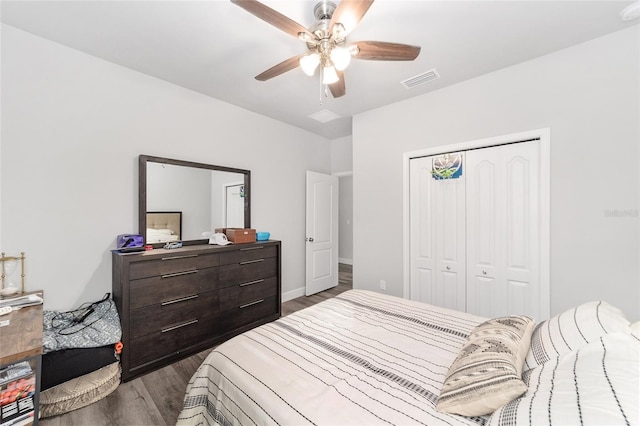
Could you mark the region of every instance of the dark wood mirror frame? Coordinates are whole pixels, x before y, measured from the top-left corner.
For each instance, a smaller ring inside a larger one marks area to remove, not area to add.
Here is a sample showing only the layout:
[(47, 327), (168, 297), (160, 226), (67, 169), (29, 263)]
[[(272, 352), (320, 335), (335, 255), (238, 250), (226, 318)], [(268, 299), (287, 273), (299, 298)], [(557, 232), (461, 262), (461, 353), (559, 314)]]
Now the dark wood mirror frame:
[[(251, 193), (250, 186), (250, 171), (246, 170), (194, 162), (144, 155), (139, 155), (139, 233), (143, 235), (146, 243), (147, 235), (146, 236), (147, 222), (146, 214), (147, 212), (147, 163), (151, 162), (156, 163), (187, 167), (242, 174), (244, 177), (244, 228), (250, 228), (250, 197)], [(184, 245), (191, 245), (208, 243), (208, 239), (198, 239), (194, 240), (181, 240)], [(162, 247), (164, 243), (153, 244), (154, 248)]]

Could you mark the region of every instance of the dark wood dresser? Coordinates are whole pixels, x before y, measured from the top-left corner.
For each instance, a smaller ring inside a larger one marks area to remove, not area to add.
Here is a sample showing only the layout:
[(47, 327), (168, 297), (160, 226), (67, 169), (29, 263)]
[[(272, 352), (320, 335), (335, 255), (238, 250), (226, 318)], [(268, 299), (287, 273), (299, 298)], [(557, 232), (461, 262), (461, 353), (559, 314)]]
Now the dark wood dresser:
[(156, 249), (140, 253), (123, 254), (116, 251), (112, 253), (113, 267), (113, 297), (116, 303), (122, 326), (122, 379), (126, 381), (210, 347), (252, 328), (279, 318), (281, 313), (281, 245), (278, 240), (253, 243), (223, 246), (207, 245), (192, 245), (170, 250)]

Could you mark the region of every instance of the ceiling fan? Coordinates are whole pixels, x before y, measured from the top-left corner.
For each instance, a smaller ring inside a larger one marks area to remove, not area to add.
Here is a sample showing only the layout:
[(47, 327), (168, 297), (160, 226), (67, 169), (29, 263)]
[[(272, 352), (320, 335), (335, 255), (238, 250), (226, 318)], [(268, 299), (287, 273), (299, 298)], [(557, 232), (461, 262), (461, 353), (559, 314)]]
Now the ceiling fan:
[(417, 57), (420, 51), (420, 47), (396, 43), (373, 41), (347, 42), (346, 37), (361, 20), (372, 4), (374, 0), (342, 0), (338, 5), (328, 0), (321, 0), (314, 8), (314, 16), (318, 21), (308, 29), (256, 0), (230, 0), (235, 4), (257, 17), (285, 32), (305, 42), (308, 52), (287, 59), (268, 69), (255, 77), (258, 81), (265, 81), (299, 67), (309, 76), (313, 76), (317, 68), (321, 69), (322, 83), (328, 87), (335, 99), (346, 94), (344, 72), (352, 58), (367, 60), (398, 61), (411, 61)]

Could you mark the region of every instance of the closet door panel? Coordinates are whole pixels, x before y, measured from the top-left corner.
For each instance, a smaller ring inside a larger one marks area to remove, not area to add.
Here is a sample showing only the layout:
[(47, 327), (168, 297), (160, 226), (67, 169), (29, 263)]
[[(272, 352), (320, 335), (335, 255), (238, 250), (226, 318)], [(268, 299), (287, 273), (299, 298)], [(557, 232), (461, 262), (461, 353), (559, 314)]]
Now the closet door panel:
[(449, 308), (464, 311), (466, 310), (466, 267), (465, 204), (465, 181), (463, 176), (455, 179), (439, 180), (431, 179), (435, 194), (436, 216), (435, 224), (436, 244), (436, 259), (438, 275), (437, 282), (440, 289), (440, 297), (432, 303)]
[(410, 169), (410, 188), (411, 266), (411, 299), (464, 311), (466, 307), (465, 276), (465, 199), (464, 176), (455, 179), (435, 180), (432, 174), (434, 156), (411, 160)]
[(468, 308), (467, 312), (490, 318), (496, 317), (504, 315), (504, 309), (508, 301), (508, 295), (505, 283), (491, 277), (483, 277), (474, 277), (475, 279), (469, 283), (468, 299), (467, 302)]
[(501, 203), (503, 198), (500, 183), (501, 169), (499, 147), (493, 147), (467, 152), (467, 186), (466, 190), (467, 212), (467, 311), (474, 314), (484, 316), (493, 316), (493, 313), (500, 310), (499, 305), (507, 300), (501, 293), (505, 286), (500, 284), (502, 280), (501, 250), (500, 245), (502, 230), (501, 226), (503, 210)]
[(511, 280), (507, 280), (507, 303), (510, 313), (515, 314), (533, 315), (531, 313), (531, 299), (537, 300), (537, 294), (534, 296), (531, 291), (530, 283)]
[[(537, 142), (533, 141), (470, 151), (467, 155), (469, 170), (467, 188), (467, 228), (468, 290), (468, 312), (484, 316), (498, 316), (514, 314), (524, 314), (539, 318), (539, 247), (538, 243), (539, 223), (539, 152)], [(494, 285), (487, 285), (493, 279)]]
[(435, 238), (434, 231), (435, 205), (432, 200), (430, 164), (429, 158), (421, 158), (410, 161), (410, 217), (411, 239), (410, 243), (411, 249), (411, 285), (410, 289), (411, 299), (429, 303), (434, 298), (435, 272)]
[(540, 266), (539, 243), (540, 194), (539, 181), (539, 153), (538, 144), (532, 141), (500, 147), (504, 166), (505, 210), (504, 270), (505, 279), (508, 284), (509, 300), (509, 313), (520, 313), (539, 318), (539, 270)]
[(503, 147), (503, 156), (505, 163), (506, 213), (505, 267), (508, 280), (517, 280), (527, 284), (537, 280), (536, 272), (539, 268), (538, 244), (539, 222), (539, 156), (537, 147), (534, 142), (527, 142)]

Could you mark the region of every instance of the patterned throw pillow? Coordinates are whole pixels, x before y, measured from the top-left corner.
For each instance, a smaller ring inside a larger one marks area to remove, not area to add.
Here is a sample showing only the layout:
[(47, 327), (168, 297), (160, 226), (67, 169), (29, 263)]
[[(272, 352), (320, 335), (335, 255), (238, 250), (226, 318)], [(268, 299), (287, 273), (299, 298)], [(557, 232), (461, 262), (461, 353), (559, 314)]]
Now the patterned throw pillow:
[(549, 361), (541, 366), (524, 373), (524, 379), (528, 386), (526, 394), (497, 410), (490, 419), (486, 426), (554, 425), (640, 425), (640, 408), (638, 404), (638, 391), (640, 387), (640, 339), (632, 333), (624, 332), (615, 332), (600, 337), (579, 349)]
[(498, 408), (523, 394), (528, 389), (521, 378), (523, 362), (529, 349), (531, 335), (535, 324), (531, 318), (523, 316), (508, 316), (489, 320), (477, 326), (471, 333), (457, 358), (450, 367), (436, 407), (439, 412), (458, 414), (466, 416), (478, 416), (492, 413)]
[(539, 324), (534, 330), (531, 341), (531, 348), (525, 359), (524, 372), (541, 365), (548, 361), (581, 348), (591, 342), (608, 333), (621, 331), (630, 332), (630, 323), (621, 311), (605, 302), (597, 301), (582, 304), (553, 317)]

